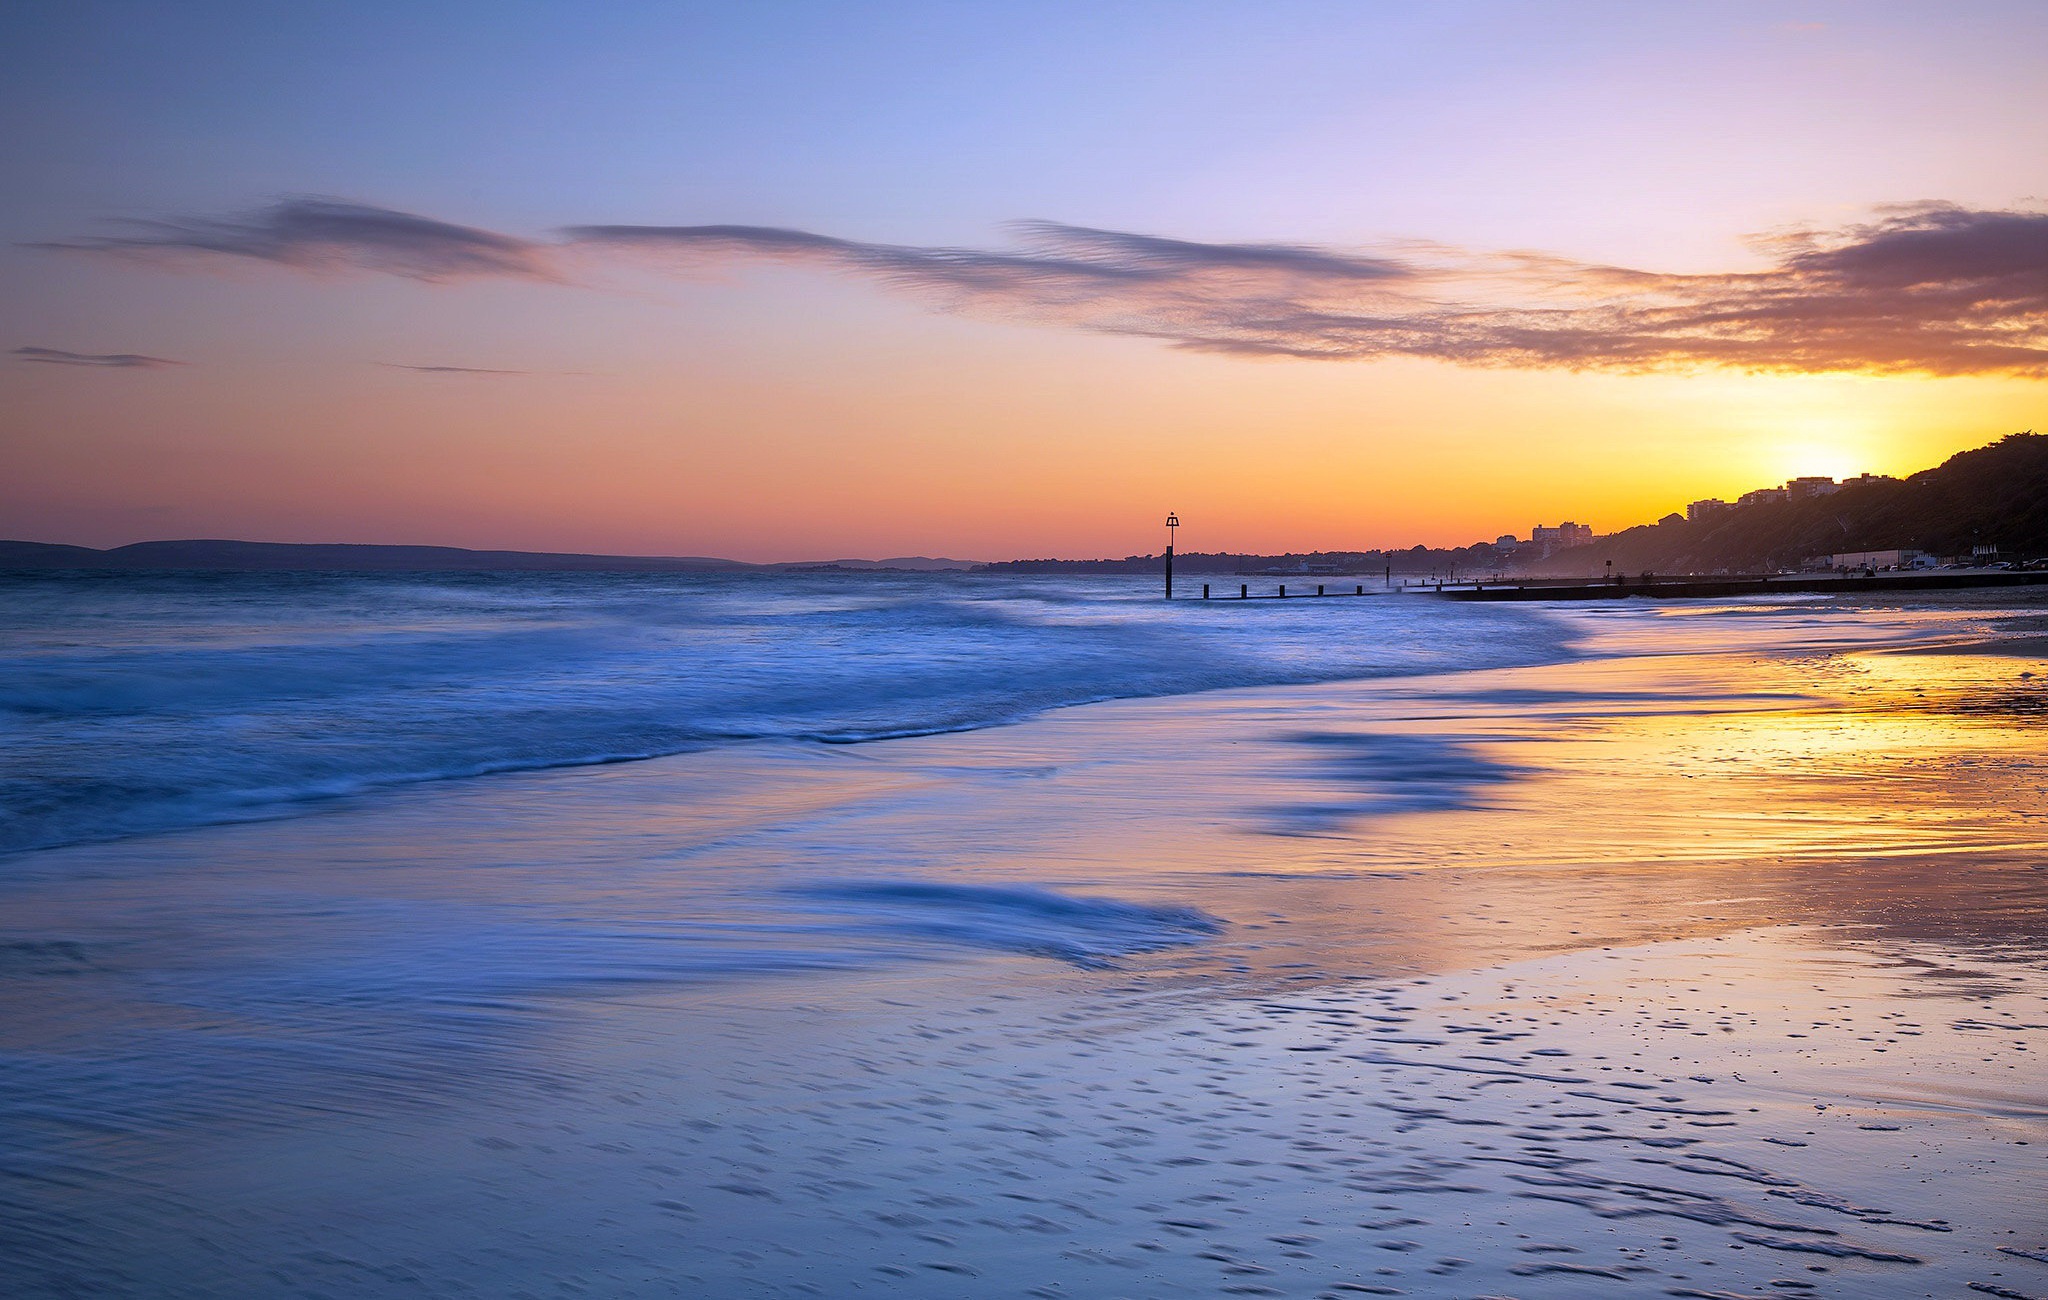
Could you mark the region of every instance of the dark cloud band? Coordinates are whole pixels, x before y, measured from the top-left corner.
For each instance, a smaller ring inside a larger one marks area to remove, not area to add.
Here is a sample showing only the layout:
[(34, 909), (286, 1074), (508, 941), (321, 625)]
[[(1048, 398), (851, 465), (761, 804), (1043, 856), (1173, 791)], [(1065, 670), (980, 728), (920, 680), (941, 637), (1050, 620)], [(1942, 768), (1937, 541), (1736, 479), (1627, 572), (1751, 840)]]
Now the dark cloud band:
[(379, 366), (427, 374), (451, 374), (505, 376), (526, 375), (532, 373), (524, 370), (433, 364), (415, 364), (380, 362)]
[(298, 197), (238, 218), (179, 218), (120, 222), (120, 233), (47, 242), (37, 248), (161, 259), (179, 257), (252, 259), (310, 271), (368, 270), (430, 281), (483, 277), (555, 278), (543, 246), (511, 236), (381, 208), (328, 199)]
[(155, 369), (181, 366), (188, 363), (135, 353), (90, 354), (36, 346), (23, 346), (13, 350), (12, 355), (24, 361), (43, 364), (109, 369)]

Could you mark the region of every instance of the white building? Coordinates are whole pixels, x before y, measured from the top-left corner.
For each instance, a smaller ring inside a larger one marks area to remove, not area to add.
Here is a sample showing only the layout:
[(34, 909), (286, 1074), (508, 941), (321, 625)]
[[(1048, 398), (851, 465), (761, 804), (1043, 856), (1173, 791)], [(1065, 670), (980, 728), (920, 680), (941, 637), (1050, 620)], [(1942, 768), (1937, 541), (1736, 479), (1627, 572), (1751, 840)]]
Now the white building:
[(1828, 557), (1829, 567), (1839, 570), (1879, 570), (1932, 567), (1933, 558), (1913, 549), (1889, 549), (1835, 554)]

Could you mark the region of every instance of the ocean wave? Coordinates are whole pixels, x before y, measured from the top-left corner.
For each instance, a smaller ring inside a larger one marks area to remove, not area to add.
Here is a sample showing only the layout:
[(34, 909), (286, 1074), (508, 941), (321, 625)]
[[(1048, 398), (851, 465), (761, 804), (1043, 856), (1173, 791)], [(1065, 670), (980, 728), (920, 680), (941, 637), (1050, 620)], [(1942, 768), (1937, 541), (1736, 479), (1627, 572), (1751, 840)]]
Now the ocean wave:
[(258, 574), (13, 579), (0, 606), (0, 852), (287, 813), (310, 802), (423, 781), (638, 759), (763, 739), (850, 743), (1000, 725), (1078, 703), (1209, 690), (1548, 662), (1571, 654), (1569, 626), (1537, 610), (1386, 600), (1161, 603), (1145, 581), (990, 578), (967, 575), (438, 575), (434, 577)]

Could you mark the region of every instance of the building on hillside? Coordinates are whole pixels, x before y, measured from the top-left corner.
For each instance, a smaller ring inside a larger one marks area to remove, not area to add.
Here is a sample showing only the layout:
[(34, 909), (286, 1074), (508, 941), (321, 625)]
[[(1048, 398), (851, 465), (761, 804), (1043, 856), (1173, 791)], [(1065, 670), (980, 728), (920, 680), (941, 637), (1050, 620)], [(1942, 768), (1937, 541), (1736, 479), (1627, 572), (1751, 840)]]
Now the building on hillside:
[(1785, 484), (1785, 490), (1789, 499), (1798, 500), (1829, 495), (1840, 490), (1841, 486), (1830, 476), (1806, 476), (1792, 479)]
[(1555, 552), (1572, 547), (1590, 544), (1595, 539), (1591, 526), (1566, 521), (1554, 527), (1539, 524), (1532, 527), (1530, 545), (1537, 548), (1541, 557), (1546, 558)]
[(1674, 511), (1660, 518), (1657, 522), (1660, 527), (1666, 527), (1680, 525), (1686, 522), (1685, 516)]
[(1745, 507), (1766, 503), (1783, 502), (1788, 499), (1788, 492), (1784, 487), (1759, 489), (1743, 494), (1735, 504)]
[(1685, 516), (1688, 521), (1696, 522), (1730, 509), (1729, 503), (1716, 497), (1691, 502), (1686, 506)]
[(1840, 487), (1863, 486), (1878, 483), (1899, 481), (1893, 476), (1865, 472), (1853, 478), (1842, 480)]

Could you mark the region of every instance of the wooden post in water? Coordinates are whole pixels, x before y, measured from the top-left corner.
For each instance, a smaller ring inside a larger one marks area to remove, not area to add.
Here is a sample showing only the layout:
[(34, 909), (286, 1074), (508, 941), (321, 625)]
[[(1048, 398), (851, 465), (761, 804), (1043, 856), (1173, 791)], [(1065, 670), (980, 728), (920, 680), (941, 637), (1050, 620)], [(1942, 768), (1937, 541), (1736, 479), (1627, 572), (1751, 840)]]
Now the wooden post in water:
[(1173, 596), (1173, 568), (1175, 531), (1179, 525), (1176, 513), (1170, 512), (1166, 520), (1166, 526), (1169, 534), (1165, 555), (1165, 599), (1171, 600)]

